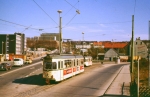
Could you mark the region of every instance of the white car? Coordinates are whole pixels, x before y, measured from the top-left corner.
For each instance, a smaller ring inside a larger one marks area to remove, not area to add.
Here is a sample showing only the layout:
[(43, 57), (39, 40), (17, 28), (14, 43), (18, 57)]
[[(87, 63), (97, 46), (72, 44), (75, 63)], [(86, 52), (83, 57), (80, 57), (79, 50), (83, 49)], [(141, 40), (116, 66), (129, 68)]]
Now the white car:
[(20, 66), (24, 65), (24, 60), (21, 58), (16, 58), (13, 60), (14, 66)]

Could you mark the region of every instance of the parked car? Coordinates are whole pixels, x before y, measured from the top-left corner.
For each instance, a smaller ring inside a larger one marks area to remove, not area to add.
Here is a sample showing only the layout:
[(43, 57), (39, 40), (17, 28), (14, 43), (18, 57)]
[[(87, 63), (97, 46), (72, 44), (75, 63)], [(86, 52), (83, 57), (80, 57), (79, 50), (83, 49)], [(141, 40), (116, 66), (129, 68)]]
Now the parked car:
[(24, 65), (24, 60), (21, 58), (16, 58), (13, 60), (14, 66), (20, 66)]
[(32, 62), (32, 60), (25, 60), (24, 63), (27, 64), (31, 64)]
[(12, 67), (13, 66), (9, 63), (6, 62), (2, 63), (0, 65), (0, 70), (6, 70), (6, 71), (11, 69)]

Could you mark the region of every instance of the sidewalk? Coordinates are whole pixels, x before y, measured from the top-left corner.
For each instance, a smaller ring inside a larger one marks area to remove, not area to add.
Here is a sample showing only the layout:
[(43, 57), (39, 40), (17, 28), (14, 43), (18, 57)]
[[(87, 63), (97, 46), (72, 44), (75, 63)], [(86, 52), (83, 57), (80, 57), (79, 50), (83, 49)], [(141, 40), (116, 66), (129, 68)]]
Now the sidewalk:
[[(105, 94), (104, 97), (107, 95), (119, 95), (121, 95), (117, 97), (130, 97), (130, 83), (131, 79), (130, 76), (129, 65), (124, 65), (126, 66), (123, 66), (120, 72), (114, 80), (112, 84), (111, 84), (109, 88)], [(111, 96), (107, 96), (109, 97)]]

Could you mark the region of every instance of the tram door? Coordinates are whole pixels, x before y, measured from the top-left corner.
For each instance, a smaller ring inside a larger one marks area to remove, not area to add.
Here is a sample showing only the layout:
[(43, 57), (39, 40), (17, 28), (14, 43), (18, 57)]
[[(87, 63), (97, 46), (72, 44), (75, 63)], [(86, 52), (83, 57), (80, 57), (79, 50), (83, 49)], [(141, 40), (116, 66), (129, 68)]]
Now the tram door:
[(58, 61), (58, 65), (60, 73), (60, 80), (63, 80), (63, 61)]

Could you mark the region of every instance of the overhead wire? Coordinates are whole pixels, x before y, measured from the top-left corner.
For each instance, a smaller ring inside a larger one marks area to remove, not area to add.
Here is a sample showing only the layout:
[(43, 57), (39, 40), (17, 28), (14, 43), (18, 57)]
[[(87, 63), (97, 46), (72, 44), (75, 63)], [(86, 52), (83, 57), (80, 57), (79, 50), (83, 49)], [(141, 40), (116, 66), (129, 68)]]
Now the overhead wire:
[(37, 3), (36, 4), (35, 0), (33, 0), (36, 5), (49, 17), (52, 21), (58, 25), (57, 22), (54, 21), (54, 19), (52, 19), (48, 13)]
[(32, 26), (31, 24), (30, 26), (29, 26), (22, 31), (20, 32), (23, 32)]
[(77, 12), (73, 17), (64, 27), (65, 27), (74, 19), (77, 14)]
[[(68, 11), (67, 12), (64, 16), (63, 14), (64, 17), (73, 7), (70, 7), (72, 8)], [(79, 2), (79, 1), (74, 5), (75, 7)]]
[[(78, 10), (78, 9), (66, 0), (63, 1), (65, 1), (70, 5), (77, 10)], [(79, 1), (78, 0), (78, 2), (79, 2)]]
[[(72, 7), (69, 11), (73, 8), (77, 9), (76, 10), (76, 13), (71, 19), (64, 27), (65, 27), (74, 19), (77, 14), (80, 14), (79, 10), (74, 6), (66, 0), (65, 0), (68, 4), (72, 6)], [(78, 2), (74, 5), (79, 4), (79, 0), (78, 1)]]
[(133, 22), (131, 21), (124, 21), (120, 22), (116, 22), (104, 23), (71, 23), (74, 24), (113, 24), (120, 23), (124, 23)]
[(37, 28), (32, 28), (34, 27), (27, 26), (20, 24), (12, 22), (6, 20), (0, 19), (0, 21), (6, 22), (9, 23), (16, 25), (21, 26), (28, 29), (28, 28), (41, 31), (46, 33), (46, 32), (41, 30)]

